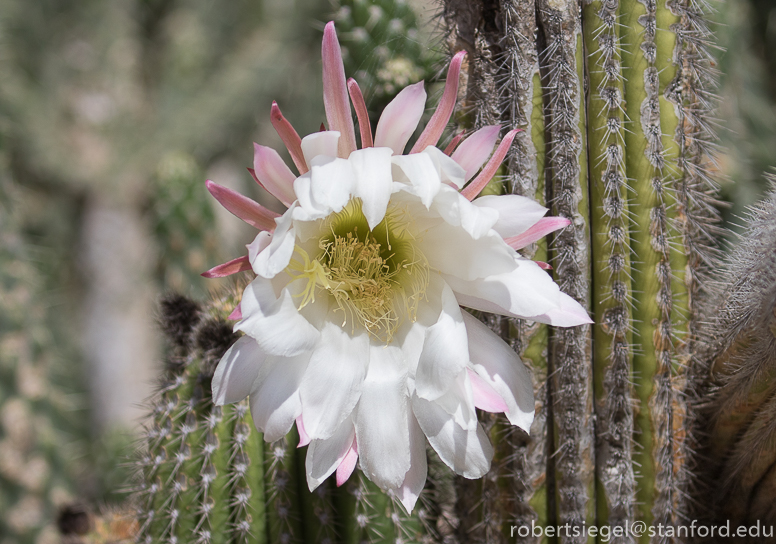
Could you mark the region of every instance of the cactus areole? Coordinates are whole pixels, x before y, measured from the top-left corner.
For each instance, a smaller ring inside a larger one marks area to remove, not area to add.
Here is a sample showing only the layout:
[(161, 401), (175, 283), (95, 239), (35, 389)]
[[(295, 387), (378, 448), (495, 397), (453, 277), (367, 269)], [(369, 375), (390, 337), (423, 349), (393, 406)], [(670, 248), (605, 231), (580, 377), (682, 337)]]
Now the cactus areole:
[[(488, 125), (443, 151), (436, 147), (454, 109), (463, 52), (453, 56), (440, 104), (408, 155), (403, 152), (425, 109), (426, 94), (422, 82), (404, 88), (383, 111), (373, 137), (359, 85), (346, 78), (333, 22), (325, 27), (322, 47), (324, 102), (329, 129), (300, 138), (274, 103), (270, 116), (299, 173), (297, 177), (274, 150), (256, 144), (253, 177), (289, 208), (281, 217), (240, 194), (208, 181), (208, 189), (224, 207), (260, 231), (244, 256), (204, 273), (211, 278), (251, 269), (255, 274), (233, 315), (243, 336), (223, 355), (213, 378), (213, 400), (218, 404), (233, 403), (249, 396), (253, 420), (267, 441), (279, 440), (296, 424), (302, 445), (307, 445), (306, 474), (311, 491), (335, 471), (338, 485), (347, 480), (357, 464), (378, 487), (393, 493), (410, 512), (426, 482), (426, 440), (451, 469), (468, 478), (479, 478), (489, 470), (493, 449), (477, 418), (475, 409), (505, 413), (509, 421), (527, 431), (533, 419), (534, 401), (530, 375), (512, 348), (459, 306), (561, 326), (572, 326), (591, 322), (583, 307), (560, 291), (541, 265), (518, 255), (517, 250), (569, 223), (565, 218), (543, 218), (547, 210), (532, 200), (515, 195), (477, 197), (502, 162), (517, 131), (507, 133), (493, 154), (500, 127)], [(358, 120), (361, 148), (357, 148), (351, 100)]]

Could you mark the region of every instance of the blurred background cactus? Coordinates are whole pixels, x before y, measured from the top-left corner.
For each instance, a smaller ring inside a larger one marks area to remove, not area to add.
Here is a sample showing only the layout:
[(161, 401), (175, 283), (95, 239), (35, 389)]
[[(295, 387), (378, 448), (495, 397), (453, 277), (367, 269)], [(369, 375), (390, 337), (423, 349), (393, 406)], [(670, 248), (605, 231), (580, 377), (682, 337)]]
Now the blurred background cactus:
[[(171, 288), (201, 300), (229, 283), (203, 282), (198, 273), (237, 252), (250, 234), (213, 206), (202, 185), (206, 176), (275, 206), (250, 180), (250, 139), (282, 148), (268, 121), (269, 105), (274, 97), (301, 134), (315, 131), (322, 120), (318, 52), (321, 22), (336, 20), (348, 73), (360, 81), (372, 117), (407, 83), (425, 78), (433, 96), (446, 52), (468, 50), (454, 131), (496, 123), (521, 129), (499, 179), (487, 190), (529, 195), (573, 220), (572, 227), (525, 252), (554, 266), (556, 281), (591, 310), (596, 325), (568, 330), (480, 315), (532, 365), (538, 412), (530, 437), (498, 417), (482, 414), (497, 450), (492, 471), (481, 481), (465, 481), (431, 462), (429, 485), (411, 518), (357, 472), (345, 487), (309, 495), (300, 474), (303, 456), (292, 436), (278, 444), (264, 444), (244, 406), (215, 409), (209, 399), (208, 379), (217, 354), (228, 342), (225, 300), (198, 304), (192, 320), (166, 349), (163, 388), (155, 395), (142, 459), (139, 529), (144, 540), (241, 541), (248, 533), (273, 541), (324, 542), (528, 542), (510, 526), (576, 523), (679, 522), (701, 510), (742, 520), (773, 519), (763, 492), (749, 485), (760, 475), (771, 490), (764, 452), (772, 452), (767, 382), (772, 362), (765, 357), (741, 371), (743, 354), (769, 350), (769, 207), (757, 210), (749, 236), (764, 239), (733, 252), (725, 278), (751, 278), (737, 287), (707, 281), (705, 273), (717, 264), (716, 181), (730, 207), (720, 206), (725, 228), (746, 221), (736, 218), (767, 189), (762, 173), (776, 165), (776, 102), (773, 7), (759, 0), (728, 0), (717, 15), (695, 0), (483, 1), (447, 0), (441, 5), (395, 0), (280, 1), (126, 0), (111, 2), (0, 0), (0, 237), (0, 544), (53, 541), (55, 510), (72, 499), (119, 501), (114, 491), (128, 484), (117, 459), (123, 457), (162, 357), (155, 324), (158, 294)], [(748, 514), (716, 508), (744, 497), (759, 505)], [(717, 40), (709, 30), (709, 18), (724, 21)], [(702, 328), (703, 315), (721, 315), (723, 320)], [(106, 540), (93, 524), (87, 541)], [(713, 112), (716, 92), (723, 96), (717, 118)]]

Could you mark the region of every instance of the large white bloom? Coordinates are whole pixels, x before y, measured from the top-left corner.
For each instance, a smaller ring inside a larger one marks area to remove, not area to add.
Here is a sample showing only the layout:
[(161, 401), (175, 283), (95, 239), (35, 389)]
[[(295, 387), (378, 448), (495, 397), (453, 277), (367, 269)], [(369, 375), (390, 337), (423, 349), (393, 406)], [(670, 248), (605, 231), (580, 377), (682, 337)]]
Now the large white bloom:
[[(383, 112), (373, 138), (360, 91), (353, 79), (347, 82), (332, 22), (323, 33), (324, 99), (330, 129), (300, 138), (273, 103), (272, 119), (300, 174), (296, 177), (274, 150), (256, 145), (254, 172), (257, 181), (289, 207), (281, 217), (237, 193), (208, 181), (208, 189), (228, 209), (260, 230), (247, 255), (213, 269), (206, 275), (217, 276), (251, 269), (257, 276), (247, 287), (235, 313), (236, 329), (245, 333), (223, 357), (212, 380), (215, 403), (232, 403), (249, 396), (253, 420), (269, 442), (282, 438), (296, 422), (303, 444), (308, 444), (306, 470), (310, 490), (336, 471), (337, 484), (343, 484), (358, 463), (366, 475), (382, 489), (393, 491), (410, 511), (426, 481), (426, 440), (455, 472), (471, 479), (486, 474), (494, 451), (476, 417), (475, 409), (505, 413), (510, 422), (528, 431), (534, 416), (531, 375), (511, 348), (459, 305), (566, 327), (591, 322), (583, 308), (560, 290), (540, 265), (519, 255), (516, 250), (569, 223), (562, 218), (542, 218), (547, 210), (529, 199), (512, 195), (475, 198), (499, 167), (516, 133), (508, 133), (489, 162), (500, 128), (484, 127), (445, 153), (435, 147), (453, 110), (463, 52), (453, 58), (441, 104), (409, 154), (402, 154), (424, 111), (426, 95), (422, 82), (405, 88)], [(362, 149), (357, 149), (348, 95), (352, 98), (359, 122)]]

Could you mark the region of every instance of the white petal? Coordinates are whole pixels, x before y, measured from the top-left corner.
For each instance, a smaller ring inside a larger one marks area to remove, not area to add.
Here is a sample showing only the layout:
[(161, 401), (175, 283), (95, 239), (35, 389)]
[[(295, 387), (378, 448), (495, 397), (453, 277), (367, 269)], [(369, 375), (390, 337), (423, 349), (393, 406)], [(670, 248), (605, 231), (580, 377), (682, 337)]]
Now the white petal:
[(346, 418), (329, 438), (325, 439), (312, 440), (308, 448), (306, 459), (306, 469), (307, 481), (310, 491), (314, 491), (318, 486), (336, 470), (350, 450), (355, 434), (354, 426), (351, 418)]
[(361, 468), (370, 480), (382, 489), (396, 489), (401, 485), (410, 466), (410, 441), (408, 424), (409, 398), (406, 385), (407, 379), (407, 370), (400, 347), (391, 345), (370, 345), (369, 369), (364, 381), (361, 396), (355, 411), (355, 423)]
[(338, 158), (321, 164), (317, 161), (312, 161), (310, 170), (311, 178), (310, 186), (311, 198), (316, 209), (338, 212), (346, 205), (350, 198), (356, 182), (354, 171), (348, 160)]
[(478, 423), (474, 402), (473, 390), (468, 375), (468, 369), (459, 373), (452, 382), (450, 388), (441, 396), (433, 402), (451, 416), (456, 424), (462, 428), (469, 430), (474, 430)]
[(489, 276), (473, 281), (467, 281), (451, 275), (444, 275), (445, 279), (455, 293), (460, 304), (473, 309), (528, 319), (541, 315), (560, 306), (560, 290), (548, 274), (532, 261), (518, 257), (514, 260), (517, 265), (512, 271)]
[(423, 150), (422, 154), (429, 156), (434, 164), (437, 171), (442, 182), (451, 185), (457, 189), (461, 189), (465, 182), (465, 177), (466, 173), (465, 169), (449, 156), (435, 146), (428, 146)]
[(523, 233), (542, 218), (548, 210), (530, 198), (517, 195), (487, 195), (476, 199), (471, 203), (482, 208), (498, 211), (498, 219), (492, 228), (504, 238), (510, 237)]
[(283, 216), (275, 219), (277, 226), (270, 241), (269, 245), (259, 252), (251, 262), (252, 267), (255, 273), (260, 276), (266, 278), (272, 278), (287, 267), (293, 253), (295, 244), (295, 232), (293, 226), (293, 212), (297, 205), (293, 203)]
[(395, 156), (392, 157), (393, 169), (393, 177), (395, 181), (409, 183), (415, 191), (414, 192), (426, 208), (429, 208), (441, 185), (441, 181), (436, 167), (428, 154), (418, 153), (419, 154)]
[(447, 275), (454, 275), (462, 280), (469, 281), (511, 272), (516, 268), (515, 259), (515, 251), (508, 247), (500, 236), (492, 230), (476, 240), (461, 228), (444, 223), (440, 223), (426, 230), (417, 240), (417, 245), (432, 267)]
[[(419, 396), (428, 400), (435, 400), (445, 393), (459, 374), (465, 369), (469, 361), (469, 352), (466, 331), (461, 310), (451, 288), (444, 283), (440, 295), (441, 311), (436, 323), (426, 329), (425, 340), (415, 376), (417, 392)], [(432, 276), (432, 281), (441, 282), (439, 278)]]
[(529, 433), (534, 414), (534, 402), (533, 387), (531, 375), (518, 356), (507, 344), (486, 326), (468, 313), (464, 312), (472, 367), (479, 376), (499, 394), (509, 409), (505, 412), (510, 422)]
[(476, 424), (474, 429), (465, 429), (456, 424), (451, 416), (435, 402), (429, 402), (414, 395), (413, 400), (413, 410), (420, 426), (432, 446), (442, 460), (446, 464), (458, 474), (471, 479), (479, 478), (486, 474), (490, 467), (490, 463), (493, 456), (493, 449), (488, 439), (480, 425)]
[(311, 349), (315, 346), (320, 336), (319, 331), (299, 313), (287, 288), (281, 291), (280, 297), (276, 297), (271, 281), (258, 277), (245, 288), (241, 301), (241, 310), (243, 319), (235, 325), (235, 330), (241, 330), (255, 339), (261, 348), (268, 354), (284, 356), (292, 356)]
[(447, 223), (453, 226), (459, 226), (469, 234), (473, 239), (477, 240), (489, 232), (499, 219), (499, 213), (495, 210), (485, 207), (476, 206), (457, 191), (449, 186), (443, 185), (437, 194), (432, 205), (432, 210), (436, 211)]
[(296, 221), (307, 222), (325, 218), (331, 212), (326, 206), (320, 205), (313, 199), (312, 192), (312, 173), (308, 171), (307, 173), (297, 178), (294, 182), (294, 190), (297, 197), (297, 201), (294, 206), (293, 217)]
[(411, 464), (409, 469), (401, 486), (397, 491), (396, 495), (405, 509), (408, 513), (412, 512), (419, 496), (425, 485), (427, 473), (426, 441), (425, 436), (418, 423), (414, 413), (410, 410), (408, 415), (409, 419)]
[(466, 172), (465, 179), (467, 181), (473, 177), (482, 166), (492, 153), (500, 131), (500, 125), (484, 126), (465, 139), (450, 157), (463, 167)]
[(593, 323), (587, 311), (577, 301), (561, 291), (560, 296), (560, 306), (550, 310), (544, 314), (531, 317), (531, 320), (560, 327), (569, 327)]
[(301, 141), (301, 147), (306, 162), (309, 166), (314, 158), (319, 156), (330, 157), (337, 157), (338, 143), (340, 136), (340, 131), (320, 131), (305, 136)]
[(247, 246), (248, 252), (249, 262), (253, 263), (259, 254), (260, 253), (269, 246), (272, 240), (272, 233), (267, 231), (260, 231), (252, 243)]
[(324, 439), (330, 437), (341, 423), (352, 411), (358, 401), (369, 360), (369, 339), (367, 333), (359, 331), (353, 337), (340, 327), (341, 312), (330, 312), (328, 320), (321, 331), (320, 341), (315, 347), (301, 389), (301, 397), (304, 410), (304, 423), (308, 435), (314, 439)]
[(355, 184), (353, 195), (361, 198), (363, 214), (366, 218), (370, 228), (373, 229), (383, 220), (392, 191), (393, 182), (391, 170), (391, 149), (386, 147), (374, 147), (355, 151), (348, 158), (355, 174)]
[(257, 379), (254, 390), (250, 393), (250, 404), (251, 414), (256, 428), (263, 432), (266, 441), (273, 442), (285, 436), (289, 431), (297, 418), (302, 412), (299, 391), (299, 387), (308, 364), (309, 352), (295, 357), (271, 357), (265, 362), (266, 370), (261, 372), (262, 376)]
[(417, 127), (425, 109), (426, 94), (423, 81), (406, 87), (385, 107), (378, 122), (374, 143), (374, 147), (390, 147), (396, 155), (403, 155), (405, 146)]
[(212, 381), (212, 395), (214, 404), (221, 405), (235, 403), (247, 397), (259, 372), (265, 361), (267, 356), (254, 339), (248, 336), (243, 336), (232, 345), (222, 357), (215, 371)]

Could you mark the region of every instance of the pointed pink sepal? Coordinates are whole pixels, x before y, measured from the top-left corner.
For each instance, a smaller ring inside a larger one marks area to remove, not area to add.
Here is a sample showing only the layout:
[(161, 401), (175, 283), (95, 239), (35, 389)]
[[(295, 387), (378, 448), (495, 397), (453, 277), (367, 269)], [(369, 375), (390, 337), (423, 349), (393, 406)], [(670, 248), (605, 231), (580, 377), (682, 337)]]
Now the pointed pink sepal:
[(450, 157), (466, 170), (465, 179), (467, 181), (473, 177), (491, 155), (500, 131), (500, 125), (489, 125), (478, 130), (464, 140)]
[(545, 262), (539, 261), (534, 261), (541, 269), (546, 270), (552, 270), (553, 268), (551, 265)]
[(251, 265), (248, 256), (243, 256), (217, 266), (201, 274), (204, 278), (219, 278), (224, 277), (241, 272), (251, 270)]
[(237, 305), (229, 315), (227, 319), (230, 320), (237, 321), (242, 319), (242, 316), (241, 307), (239, 303)]
[(300, 175), (306, 173), (309, 169), (305, 161), (301, 148), (301, 138), (287, 119), (283, 116), (279, 107), (274, 100), (271, 109), (271, 122), (273, 126), (288, 150), (295, 165)]
[(521, 249), (526, 246), (541, 239), (548, 234), (571, 224), (569, 219), (561, 217), (546, 217), (541, 219), (527, 230), (521, 234), (511, 237), (505, 239), (505, 242), (514, 249)]
[(516, 129), (507, 133), (504, 137), (493, 155), (477, 177), (461, 191), (461, 194), (470, 201), (474, 199), (485, 187), (493, 177), (503, 161), (516, 135), (522, 129)]
[(356, 81), (351, 77), (347, 82), (348, 90), (357, 116), (360, 133), (362, 149), (373, 147), (373, 138), (372, 131), (367, 109), (363, 95)]
[(277, 152), (272, 148), (254, 143), (254, 166), (253, 175), (260, 185), (283, 203), (286, 207), (290, 207), (291, 203), (297, 199), (293, 189), (293, 184), (296, 177)]
[(341, 133), (338, 148), (338, 153), (341, 158), (347, 159), (352, 151), (356, 150), (355, 130), (352, 119), (342, 56), (333, 21), (325, 25), (322, 47), (324, 103), (329, 129)]
[(306, 446), (311, 442), (311, 438), (306, 432), (301, 413), (296, 419), (296, 423), (297, 429), (300, 439), (297, 449)]
[(349, 478), (355, 469), (358, 458), (358, 450), (355, 436), (352, 445), (336, 470), (336, 483), (337, 487), (341, 487)]
[(462, 132), (453, 137), (453, 138), (445, 149), (444, 153), (449, 156), (453, 153), (458, 145), (464, 137), (464, 133)]
[(467, 372), (472, 386), (473, 398), (475, 407), (490, 413), (498, 413), (507, 412), (509, 408), (501, 396), (482, 378), (468, 367)]
[(423, 151), (426, 147), (437, 144), (453, 112), (456, 103), (461, 66), (466, 53), (465, 51), (459, 51), (452, 59), (449, 67), (443, 95), (435, 112), (424, 130), (413, 147), (410, 153), (417, 153)]
[(274, 231), (276, 225), (274, 219), (280, 215), (268, 209), (256, 202), (226, 187), (220, 185), (210, 180), (206, 180), (206, 186), (211, 195), (218, 200), (220, 204), (230, 212), (250, 225), (260, 230)]

